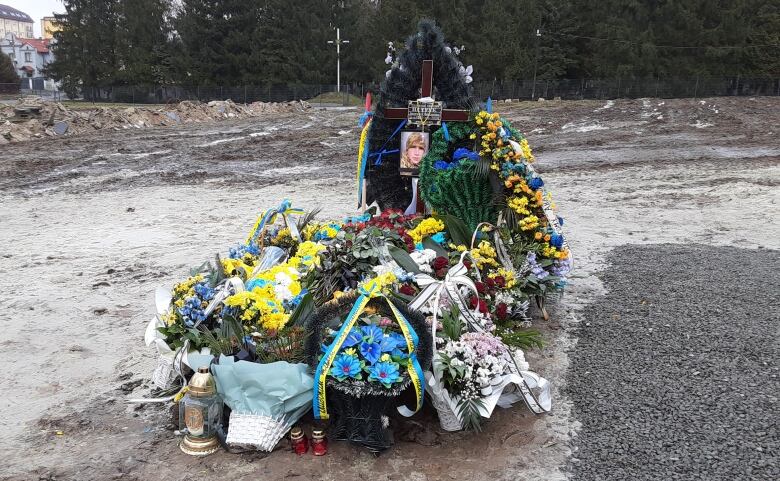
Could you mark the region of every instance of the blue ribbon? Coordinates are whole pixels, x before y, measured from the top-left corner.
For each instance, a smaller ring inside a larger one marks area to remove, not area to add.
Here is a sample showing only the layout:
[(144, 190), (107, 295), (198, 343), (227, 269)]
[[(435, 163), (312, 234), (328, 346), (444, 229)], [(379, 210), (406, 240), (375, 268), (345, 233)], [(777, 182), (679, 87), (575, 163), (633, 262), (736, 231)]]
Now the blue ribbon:
[(486, 102), (486, 109), (485, 109), (488, 113), (492, 113), (492, 100), (489, 96)]
[(443, 134), (445, 141), (449, 142), (450, 141), (450, 137), (447, 126), (446, 122), (442, 122), (441, 129), (442, 127)]
[(370, 153), (367, 155), (370, 157), (377, 157), (373, 164), (377, 166), (381, 164), (383, 155), (391, 154), (396, 153), (401, 151), (399, 149), (389, 150), (391, 151), (386, 150), (386, 147), (391, 140), (395, 137), (407, 123), (407, 119), (404, 119), (398, 126), (395, 130), (382, 146), (378, 152)]
[(369, 111), (365, 111), (360, 117), (358, 121), (358, 125), (360, 128), (364, 127), (365, 123), (371, 118), (372, 114), (373, 113)]

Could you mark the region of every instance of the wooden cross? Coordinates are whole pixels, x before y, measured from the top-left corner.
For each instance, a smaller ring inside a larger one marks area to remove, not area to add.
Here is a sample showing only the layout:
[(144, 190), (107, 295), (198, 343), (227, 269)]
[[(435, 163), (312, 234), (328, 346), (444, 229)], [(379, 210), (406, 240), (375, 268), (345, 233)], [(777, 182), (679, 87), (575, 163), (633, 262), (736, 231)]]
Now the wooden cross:
[[(431, 97), (433, 92), (433, 60), (423, 60), (421, 86), (421, 98)], [(441, 117), (441, 121), (468, 121), (470, 112), (468, 110), (442, 109)], [(409, 115), (409, 107), (403, 108), (385, 108), (383, 116), (387, 119), (408, 119)], [(425, 212), (425, 207), (420, 195), (418, 187), (416, 194), (417, 198), (416, 212), (422, 214)]]
[[(423, 60), (421, 87), (421, 97), (428, 97), (432, 96), (433, 88), (433, 60)], [(442, 109), (441, 121), (468, 121), (469, 115), (469, 110)], [(408, 107), (402, 108), (385, 108), (384, 115), (385, 119), (397, 119), (399, 120), (408, 118)]]

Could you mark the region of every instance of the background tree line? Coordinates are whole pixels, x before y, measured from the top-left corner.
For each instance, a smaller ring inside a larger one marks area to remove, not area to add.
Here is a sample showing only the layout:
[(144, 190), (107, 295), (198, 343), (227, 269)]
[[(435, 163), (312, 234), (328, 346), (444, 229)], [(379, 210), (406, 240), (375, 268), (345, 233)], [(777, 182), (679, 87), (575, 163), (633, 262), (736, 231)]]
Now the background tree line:
[(474, 65), (476, 79), (530, 79), (536, 67), (538, 79), (573, 78), (627, 78), (717, 76), (780, 76), (780, 3), (767, 0), (459, 0), (418, 2), (414, 0), (64, 0), (66, 13), (57, 17), (64, 29), (56, 34), (55, 60), (49, 73), (69, 90), (93, 86), (153, 84), (206, 85), (262, 85), (296, 83), (335, 83), (335, 47), (326, 43), (335, 38), (335, 26), (350, 43), (342, 47), (342, 80), (349, 82), (373, 82), (383, 79), (388, 40), (399, 46), (407, 35), (413, 33), (420, 18), (435, 18), (452, 45), (464, 45), (463, 63)]

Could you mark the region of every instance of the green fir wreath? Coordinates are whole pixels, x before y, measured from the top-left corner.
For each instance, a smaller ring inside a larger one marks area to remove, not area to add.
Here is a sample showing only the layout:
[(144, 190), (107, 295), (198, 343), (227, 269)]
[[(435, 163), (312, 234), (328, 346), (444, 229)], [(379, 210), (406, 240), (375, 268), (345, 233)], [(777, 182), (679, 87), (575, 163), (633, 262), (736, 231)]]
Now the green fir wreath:
[(421, 163), (419, 183), (420, 194), (425, 202), (439, 215), (453, 215), (464, 221), (470, 229), (474, 230), (480, 222), (496, 223), (497, 213), (494, 204), (494, 195), (489, 176), (480, 165), (480, 161), (461, 160), (455, 168), (441, 169), (436, 167), (438, 161), (451, 161), (454, 151), (461, 146), (473, 151), (478, 142), (470, 138), (471, 134), (478, 130), (472, 119), (468, 122), (459, 122), (446, 125), (450, 140), (445, 139), (445, 129), (441, 128), (432, 134), (429, 151)]

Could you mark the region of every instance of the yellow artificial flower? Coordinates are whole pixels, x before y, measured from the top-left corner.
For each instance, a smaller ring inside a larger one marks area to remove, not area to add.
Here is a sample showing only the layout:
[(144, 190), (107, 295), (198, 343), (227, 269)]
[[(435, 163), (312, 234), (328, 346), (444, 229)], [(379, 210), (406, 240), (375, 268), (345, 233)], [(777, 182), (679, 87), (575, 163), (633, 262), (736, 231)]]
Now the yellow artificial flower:
[(535, 229), (539, 224), (539, 218), (534, 215), (529, 215), (524, 218), (520, 220), (519, 225), (520, 229), (524, 231)]
[(501, 267), (487, 275), (490, 278), (503, 277), (505, 282), (504, 287), (509, 290), (517, 284), (515, 273), (502, 267)]
[(442, 221), (431, 217), (425, 219), (421, 222), (413, 229), (408, 232), (414, 243), (416, 244), (428, 237), (444, 230), (445, 226)]

